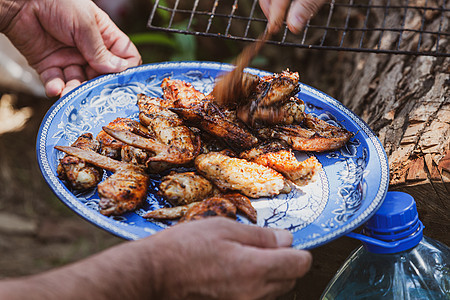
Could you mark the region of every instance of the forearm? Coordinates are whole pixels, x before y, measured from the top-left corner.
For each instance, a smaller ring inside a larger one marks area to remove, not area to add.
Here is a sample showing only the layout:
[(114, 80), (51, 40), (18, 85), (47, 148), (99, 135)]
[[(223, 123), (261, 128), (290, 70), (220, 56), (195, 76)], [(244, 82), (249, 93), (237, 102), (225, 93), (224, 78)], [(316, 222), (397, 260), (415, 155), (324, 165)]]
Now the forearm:
[(144, 248), (139, 242), (129, 242), (115, 247), (77, 263), (38, 275), (0, 282), (0, 299), (120, 299), (154, 299), (153, 275), (154, 271), (148, 258), (148, 254), (152, 246), (147, 243)]
[(4, 31), (10, 23), (11, 21), (14, 17), (20, 10), (21, 4), (22, 6), (22, 1), (4, 0), (0, 0), (0, 32), (4, 32)]

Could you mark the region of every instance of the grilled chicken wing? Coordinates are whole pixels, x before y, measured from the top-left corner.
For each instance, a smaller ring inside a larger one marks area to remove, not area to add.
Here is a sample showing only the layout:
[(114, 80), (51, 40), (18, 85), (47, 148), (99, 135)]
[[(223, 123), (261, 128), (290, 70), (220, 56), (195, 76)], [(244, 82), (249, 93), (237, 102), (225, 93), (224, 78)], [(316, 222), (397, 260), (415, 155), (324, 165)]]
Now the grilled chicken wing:
[(189, 123), (194, 124), (203, 130), (214, 136), (219, 138), (232, 148), (238, 150), (248, 149), (256, 145), (259, 141), (254, 135), (244, 128), (221, 117), (222, 116), (208, 114), (201, 110), (174, 108), (173, 110)]
[(281, 174), (267, 167), (238, 158), (234, 158), (218, 152), (211, 152), (199, 155), (195, 160), (195, 165), (198, 172), (212, 182), (218, 187), (223, 190), (227, 190), (238, 191), (243, 194), (252, 198), (267, 197), (271, 197), (286, 191), (286, 184), (285, 180)]
[(68, 154), (79, 158), (98, 167), (114, 172), (114, 174), (98, 184), (98, 192), (100, 199), (99, 205), (101, 213), (107, 216), (114, 215), (119, 215), (125, 212), (134, 210), (141, 205), (146, 197), (149, 184), (149, 177), (141, 167), (131, 164), (115, 160), (92, 151), (72, 147), (56, 146), (55, 148)]
[(291, 72), (287, 70), (280, 73), (262, 77), (261, 84), (257, 87), (257, 91), (255, 96), (255, 100), (262, 106), (269, 106), (281, 103), (285, 101), (295, 94), (299, 91), (299, 76), (298, 72)]
[(147, 157), (147, 162), (166, 162), (176, 164), (184, 164), (190, 162), (199, 153), (201, 145), (201, 141), (189, 128), (184, 125), (182, 120), (178, 116), (178, 115), (159, 105), (161, 99), (148, 97), (141, 94), (137, 98), (145, 98), (146, 105), (140, 105), (141, 110), (139, 116), (141, 123), (148, 127), (153, 136), (146, 138), (125, 130), (117, 130), (106, 127), (103, 128), (104, 131), (118, 140), (132, 146), (150, 151), (154, 154)]
[(199, 202), (195, 202), (185, 205), (168, 208), (163, 208), (148, 212), (142, 217), (147, 218), (151, 218), (161, 220), (171, 220), (180, 218), (179, 222), (183, 222), (201, 219), (214, 216), (222, 216), (234, 219), (236, 219), (236, 213), (237, 209), (235, 205), (227, 199), (220, 197), (211, 197)]
[(229, 200), (221, 197), (211, 197), (201, 202), (197, 205), (190, 207), (183, 216), (180, 220), (180, 222), (185, 222), (194, 220), (198, 220), (214, 216), (221, 216), (229, 218), (236, 219), (236, 206), (232, 204)]
[[(139, 94), (138, 97), (138, 104), (140, 111), (139, 117), (140, 121), (152, 131), (160, 142), (168, 146), (168, 152), (178, 152), (179, 158), (185, 162), (191, 161), (198, 153), (201, 145), (200, 140), (188, 127), (184, 125), (183, 120), (176, 114), (165, 107), (165, 101), (160, 98), (154, 98)], [(165, 161), (164, 157), (165, 153), (158, 154), (154, 157), (149, 159), (153, 161)], [(146, 106), (140, 105), (140, 102), (145, 100)], [(177, 161), (176, 163), (182, 163)]]
[(276, 124), (283, 120), (287, 114), (286, 108), (282, 106), (286, 102), (299, 91), (298, 80), (299, 82), (299, 76), (297, 72), (284, 71), (281, 73), (263, 77), (255, 90), (246, 101), (244, 101), (237, 107), (237, 116), (245, 123), (253, 126), (257, 123), (269, 124)]
[(172, 102), (174, 107), (186, 108), (186, 109), (198, 107), (199, 103), (206, 99), (206, 95), (197, 90), (189, 83), (179, 80), (165, 78), (161, 85), (163, 92), (163, 98), (167, 100)]
[(131, 146), (127, 144), (124, 144), (121, 149), (121, 160), (125, 162), (131, 163), (136, 165), (145, 166), (148, 159), (151, 155), (152, 154), (147, 151), (136, 147)]
[(236, 119), (235, 114), (225, 111), (220, 108), (209, 98), (200, 92), (196, 90), (189, 84), (179, 80), (166, 79), (163, 82), (164, 97), (173, 101), (174, 106), (171, 110), (175, 112), (190, 124), (203, 130), (212, 135), (221, 139), (234, 149), (248, 149), (257, 144), (259, 140), (251, 133)]
[(159, 194), (175, 206), (184, 205), (194, 202), (202, 201), (213, 192), (213, 185), (205, 178), (192, 172), (185, 172), (183, 173), (174, 173), (163, 177), (159, 189)]
[[(177, 202), (181, 203), (173, 207), (169, 207), (163, 208), (148, 212), (143, 216), (147, 218), (160, 219), (176, 219), (180, 218), (189, 211), (188, 210), (198, 205), (203, 201), (209, 198), (206, 197), (199, 200), (196, 198), (195, 202), (183, 204), (183, 202)], [(237, 211), (241, 213), (253, 223), (256, 223), (257, 219), (257, 213), (256, 209), (252, 206), (251, 202), (248, 197), (238, 193), (229, 193), (225, 194), (217, 193), (217, 195), (209, 197), (216, 197), (225, 199), (232, 203), (236, 207)]]
[[(74, 190), (84, 190), (95, 187), (101, 180), (103, 172), (100, 168), (94, 166), (75, 156), (70, 155), (66, 155), (60, 162), (57, 168), (57, 173), (59, 178), (66, 181)], [(98, 142), (94, 139), (92, 133), (83, 133), (71, 146), (83, 149), (88, 149), (97, 152), (100, 147)]]
[(283, 145), (277, 142), (272, 142), (272, 143), (261, 146), (242, 153), (241, 152), (240, 157), (245, 159), (271, 168), (281, 173), (288, 179), (300, 186), (307, 184), (316, 173), (322, 168), (316, 157), (312, 156), (302, 162), (298, 161), (293, 152)]
[(150, 218), (160, 220), (169, 220), (178, 219), (185, 215), (187, 211), (191, 208), (200, 204), (202, 202), (192, 202), (192, 203), (180, 206), (162, 208), (152, 211), (150, 211), (143, 215), (144, 218)]
[(221, 197), (226, 199), (232, 203), (237, 209), (237, 211), (241, 213), (246, 217), (253, 223), (257, 223), (257, 212), (256, 210), (251, 203), (250, 199), (247, 197), (239, 193), (229, 193), (221, 195)]
[(257, 131), (262, 136), (269, 139), (273, 138), (285, 141), (288, 144), (295, 150), (321, 152), (335, 150), (340, 148), (348, 142), (353, 135), (352, 133), (343, 128), (331, 125), (326, 122), (307, 114), (306, 115), (302, 125), (294, 125), (276, 126), (272, 128), (262, 128)]
[[(103, 130), (98, 133), (96, 139), (100, 142), (101, 148), (100, 154), (116, 159), (121, 159), (121, 150), (124, 144), (108, 134)], [(151, 136), (150, 131), (141, 124), (138, 121), (126, 118), (117, 118), (106, 126), (111, 129), (120, 130), (124, 130), (136, 133), (147, 137)]]
[(146, 197), (149, 183), (149, 176), (140, 170), (125, 168), (127, 169), (121, 169), (116, 172), (107, 178), (102, 182), (98, 184), (98, 191), (100, 198), (99, 205), (101, 209), (100, 212), (104, 215), (108, 216), (111, 215), (120, 215), (126, 212), (135, 210), (139, 206), (141, 205)]

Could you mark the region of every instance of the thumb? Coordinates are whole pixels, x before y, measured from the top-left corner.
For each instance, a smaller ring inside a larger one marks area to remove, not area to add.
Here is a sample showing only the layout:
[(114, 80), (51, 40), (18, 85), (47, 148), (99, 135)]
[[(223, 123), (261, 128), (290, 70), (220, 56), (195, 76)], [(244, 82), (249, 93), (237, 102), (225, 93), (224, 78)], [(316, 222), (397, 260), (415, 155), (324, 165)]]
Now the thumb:
[(313, 15), (317, 13), (317, 12), (325, 1), (326, 0), (294, 0), (291, 4), (287, 18), (287, 22), (289, 30), (294, 33), (299, 33), (304, 27), (308, 21)]
[(106, 73), (119, 72), (125, 70), (128, 66), (128, 61), (122, 58), (117, 56), (110, 52), (106, 46), (100, 31), (99, 22), (100, 19), (102, 23), (102, 27), (108, 28), (108, 30), (112, 30), (116, 29), (116, 25), (111, 20), (105, 13), (98, 9), (97, 14), (91, 17), (92, 18), (86, 17), (85, 19), (80, 25), (78, 30), (75, 34), (75, 45), (92, 68), (99, 73)]

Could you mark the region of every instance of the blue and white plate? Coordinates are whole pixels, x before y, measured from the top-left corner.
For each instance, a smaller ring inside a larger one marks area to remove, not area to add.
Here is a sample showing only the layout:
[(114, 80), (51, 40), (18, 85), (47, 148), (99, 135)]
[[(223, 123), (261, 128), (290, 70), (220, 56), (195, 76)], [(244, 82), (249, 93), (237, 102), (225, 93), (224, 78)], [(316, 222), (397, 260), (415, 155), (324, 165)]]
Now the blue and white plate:
[[(298, 97), (306, 102), (306, 111), (332, 124), (343, 127), (356, 134), (342, 149), (333, 152), (319, 153), (296, 153), (300, 161), (314, 154), (322, 165), (323, 169), (310, 184), (274, 198), (253, 200), (253, 205), (258, 210), (258, 226), (284, 228), (290, 230), (294, 236), (293, 246), (297, 248), (310, 249), (331, 241), (345, 234), (366, 222), (382, 203), (388, 188), (388, 163), (383, 147), (375, 135), (361, 119), (333, 98), (307, 85), (300, 84), (301, 90)], [(209, 62), (170, 62), (141, 66), (116, 74), (101, 76), (82, 85), (57, 101), (48, 111), (41, 124), (37, 141), (37, 152), (40, 168), (45, 179), (57, 196), (69, 207), (87, 220), (116, 235), (131, 240), (145, 237), (164, 229), (172, 224), (171, 222), (158, 222), (141, 218), (144, 212), (169, 205), (156, 194), (160, 180), (155, 177), (152, 181), (146, 203), (142, 208), (119, 217), (106, 217), (99, 213), (98, 207), (99, 198), (96, 189), (80, 194), (74, 194), (56, 175), (57, 164), (64, 154), (54, 149), (56, 145), (71, 145), (81, 133), (90, 132), (95, 136), (99, 133), (102, 127), (118, 117), (138, 118), (138, 109), (136, 103), (136, 94), (141, 93), (153, 96), (162, 96), (160, 84), (168, 76), (192, 83), (196, 89), (208, 94), (212, 89), (216, 76), (232, 69), (231, 65)], [(248, 72), (261, 76), (270, 75), (270, 73), (254, 69), (247, 69)], [(245, 218), (239, 217), (240, 222), (249, 223)]]

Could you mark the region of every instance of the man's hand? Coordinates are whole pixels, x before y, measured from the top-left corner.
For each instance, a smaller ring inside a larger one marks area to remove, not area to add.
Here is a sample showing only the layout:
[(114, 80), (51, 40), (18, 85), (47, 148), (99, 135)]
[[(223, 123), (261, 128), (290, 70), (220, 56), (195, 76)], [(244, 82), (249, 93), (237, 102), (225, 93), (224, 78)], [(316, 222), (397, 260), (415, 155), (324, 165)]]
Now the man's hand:
[(275, 32), (279, 30), (285, 18), (288, 9), (286, 20), (289, 30), (294, 33), (297, 34), (303, 29), (307, 22), (319, 9), (327, 0), (293, 0), (291, 3), (291, 0), (259, 0), (261, 8), (269, 21), (269, 32)]
[(288, 231), (271, 229), (241, 224), (235, 221), (218, 217), (176, 225), (147, 238), (136, 241), (124, 243), (86, 259), (64, 267), (28, 277), (0, 281), (0, 299), (28, 299), (31, 294), (34, 299), (96, 299), (101, 300), (132, 299), (273, 299), (289, 291), (294, 286), (296, 279), (301, 277), (310, 269), (312, 258), (309, 252), (290, 248), (292, 236)]
[(140, 242), (159, 246), (156, 250), (154, 246), (146, 258), (156, 261), (155, 273), (158, 278), (154, 278), (158, 299), (188, 299), (192, 298), (219, 299), (272, 299), (285, 293), (294, 287), (296, 279), (303, 276), (310, 268), (312, 258), (309, 252), (289, 248), (292, 242), (292, 235), (286, 230), (276, 230), (241, 224), (235, 221), (217, 217), (208, 219), (174, 226)]
[(12, 18), (2, 30), (25, 57), (33, 68), (38, 72), (45, 87), (46, 93), (50, 97), (63, 95), (86, 80), (92, 79), (100, 74), (122, 71), (129, 67), (135, 66), (141, 63), (141, 58), (136, 48), (125, 34), (111, 21), (109, 17), (90, 0), (50, 0), (30, 1), (22, 0), (20, 1), (10, 1), (8, 16)]

